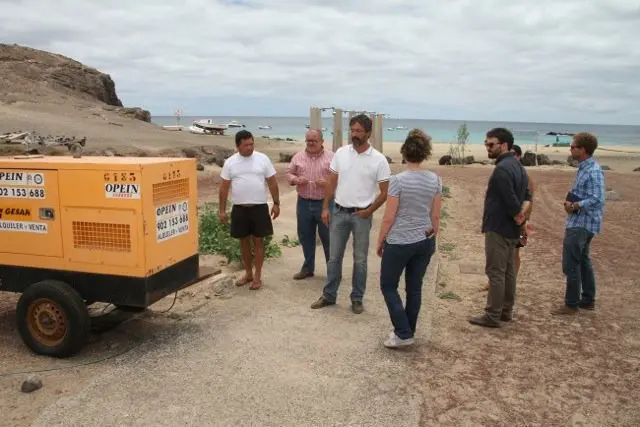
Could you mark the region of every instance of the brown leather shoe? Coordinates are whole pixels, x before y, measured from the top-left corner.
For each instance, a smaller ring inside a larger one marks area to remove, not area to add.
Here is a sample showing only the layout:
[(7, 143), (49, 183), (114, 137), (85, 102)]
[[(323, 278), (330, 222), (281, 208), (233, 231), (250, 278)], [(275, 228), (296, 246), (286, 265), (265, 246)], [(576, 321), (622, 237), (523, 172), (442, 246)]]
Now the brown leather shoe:
[(551, 309), (551, 314), (554, 315), (573, 315), (578, 313), (578, 307), (570, 307), (565, 305), (552, 310)]
[(297, 273), (293, 276), (294, 281), (295, 280), (299, 280), (314, 276), (314, 274), (309, 272), (303, 271), (301, 271)]
[(320, 297), (317, 301), (312, 304), (311, 307), (313, 309), (317, 309), (333, 305), (335, 305), (335, 302), (331, 302), (327, 300), (323, 297)]
[(485, 315), (481, 315), (481, 316), (472, 317), (469, 319), (469, 323), (485, 327), (495, 328), (499, 328), (501, 326), (500, 323), (493, 320)]

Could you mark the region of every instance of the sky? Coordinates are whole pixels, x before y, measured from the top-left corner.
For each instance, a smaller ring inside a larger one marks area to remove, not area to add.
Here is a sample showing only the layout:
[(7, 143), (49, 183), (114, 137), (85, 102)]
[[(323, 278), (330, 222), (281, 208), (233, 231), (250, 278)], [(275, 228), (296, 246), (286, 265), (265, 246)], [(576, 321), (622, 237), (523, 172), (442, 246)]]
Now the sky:
[(310, 106), (376, 111), (399, 118), (621, 124), (640, 124), (640, 2), (636, 0), (315, 0), (138, 0), (134, 1), (112, 0), (0, 0), (0, 9), (6, 18), (0, 27), (0, 43), (15, 43), (63, 54), (110, 75), (116, 83), (116, 92), (126, 106), (138, 106), (150, 110), (153, 116), (170, 115), (178, 108), (187, 116), (308, 116)]

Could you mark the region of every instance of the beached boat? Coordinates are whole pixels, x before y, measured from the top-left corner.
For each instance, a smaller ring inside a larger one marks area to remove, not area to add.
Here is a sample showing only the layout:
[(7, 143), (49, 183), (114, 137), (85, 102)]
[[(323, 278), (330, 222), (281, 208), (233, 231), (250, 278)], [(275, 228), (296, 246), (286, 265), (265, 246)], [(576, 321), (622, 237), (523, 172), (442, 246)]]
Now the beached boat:
[(227, 128), (226, 125), (219, 125), (211, 123), (201, 120), (197, 121), (194, 121), (189, 128), (189, 132), (196, 134), (224, 135), (224, 130)]
[(163, 125), (162, 128), (163, 130), (174, 131), (181, 131), (185, 128), (184, 127), (183, 125)]

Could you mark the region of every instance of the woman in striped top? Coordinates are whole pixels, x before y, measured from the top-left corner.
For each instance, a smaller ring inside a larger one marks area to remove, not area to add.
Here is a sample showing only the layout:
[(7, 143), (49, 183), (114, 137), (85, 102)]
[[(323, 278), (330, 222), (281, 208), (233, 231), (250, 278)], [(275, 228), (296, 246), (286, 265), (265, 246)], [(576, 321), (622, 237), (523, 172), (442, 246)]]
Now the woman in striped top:
[[(383, 344), (388, 347), (398, 347), (413, 344), (417, 321), (421, 305), (421, 294), (424, 276), (436, 246), (435, 239), (439, 230), (440, 209), (442, 184), (439, 176), (423, 168), (422, 164), (431, 154), (431, 138), (420, 129), (412, 129), (400, 149), (407, 166), (405, 170), (391, 177), (385, 211), (378, 239), (377, 255), (381, 257), (381, 290), (387, 306), (394, 329)], [(405, 272), (406, 294), (406, 306), (404, 306), (398, 291), (399, 281), (403, 271)]]

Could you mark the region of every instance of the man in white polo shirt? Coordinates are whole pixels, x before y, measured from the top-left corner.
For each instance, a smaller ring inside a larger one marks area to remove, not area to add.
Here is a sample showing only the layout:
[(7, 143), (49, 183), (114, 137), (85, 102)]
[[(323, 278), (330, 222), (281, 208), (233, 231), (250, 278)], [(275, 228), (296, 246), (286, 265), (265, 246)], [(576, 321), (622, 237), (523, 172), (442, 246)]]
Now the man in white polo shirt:
[[(372, 130), (372, 122), (368, 116), (361, 114), (350, 119), (351, 144), (338, 148), (330, 165), (331, 172), (323, 204), (322, 221), (330, 226), (330, 257), (327, 267), (327, 278), (322, 296), (310, 306), (316, 309), (336, 304), (338, 290), (342, 276), (342, 263), (345, 249), (349, 239), (349, 235), (353, 232), (353, 266), (351, 299), (353, 312), (358, 314), (363, 312), (363, 299), (366, 287), (369, 240), (373, 213), (386, 201), (390, 172), (390, 168), (385, 156), (370, 145), (369, 140)], [(329, 205), (335, 193), (335, 212), (330, 216)]]
[[(241, 130), (235, 136), (235, 140), (238, 151), (224, 162), (221, 173), (222, 183), (219, 193), (219, 217), (222, 223), (227, 223), (226, 204), (230, 186), (232, 204), (230, 233), (232, 237), (240, 239), (242, 257), (246, 273), (235, 285), (241, 286), (251, 282), (250, 289), (257, 290), (262, 286), (261, 275), (264, 258), (264, 238), (273, 234), (272, 219), (279, 217), (279, 192), (275, 168), (267, 155), (254, 150), (254, 137), (248, 130)], [(270, 218), (265, 185), (265, 179), (268, 185), (273, 201)], [(255, 274), (252, 269), (251, 238), (253, 242), (255, 256)]]

